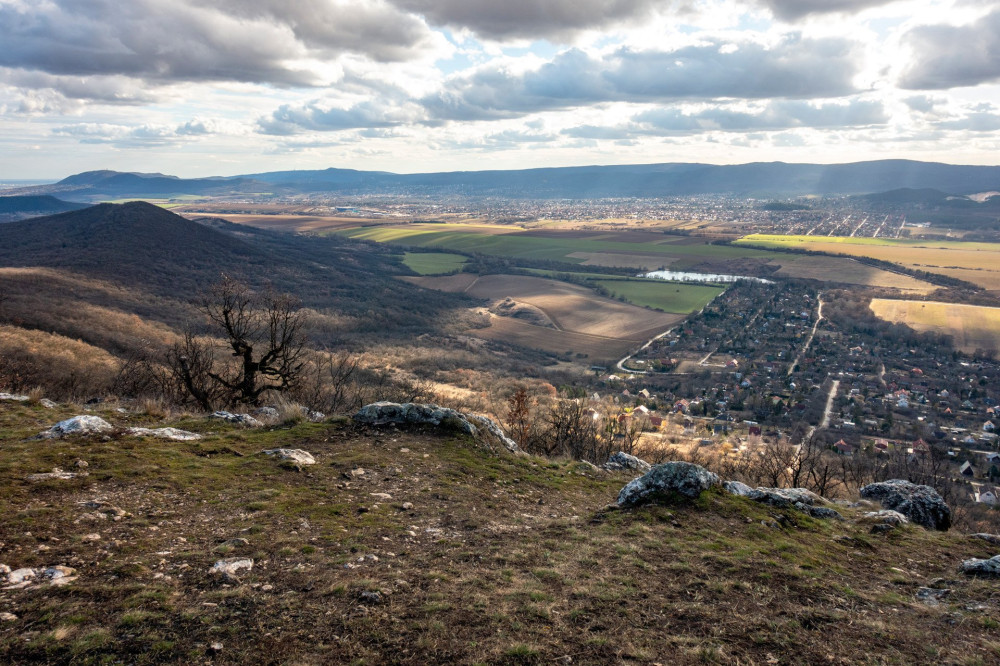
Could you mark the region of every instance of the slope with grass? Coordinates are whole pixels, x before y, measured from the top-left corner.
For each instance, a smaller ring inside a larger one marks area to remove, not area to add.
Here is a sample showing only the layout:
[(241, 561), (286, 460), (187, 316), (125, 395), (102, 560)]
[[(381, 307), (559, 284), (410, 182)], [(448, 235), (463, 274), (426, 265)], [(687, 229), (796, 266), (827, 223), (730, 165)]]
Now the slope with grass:
[[(4, 611), (16, 616), (0, 630), (0, 661), (7, 663), (371, 663), (407, 664), (452, 663), (530, 664), (571, 663), (885, 663), (986, 664), (1000, 659), (999, 609), (993, 581), (962, 578), (954, 568), (962, 558), (996, 554), (984, 541), (909, 527), (879, 537), (858, 524), (814, 520), (797, 511), (774, 509), (713, 491), (698, 499), (630, 510), (607, 509), (630, 474), (601, 472), (580, 463), (491, 454), (464, 437), (423, 430), (369, 429), (342, 422), (284, 425), (266, 431), (240, 430), (195, 416), (168, 422), (205, 435), (201, 441), (177, 443), (119, 435), (37, 443), (25, 439), (75, 410), (0, 406), (0, 484), (0, 530), (4, 543), (0, 561), (13, 568), (65, 565), (78, 577), (62, 587), (44, 585), (0, 591)], [(257, 452), (277, 445), (306, 449), (319, 463), (296, 472)], [(89, 462), (86, 478), (31, 483), (25, 476), (58, 466), (70, 470), (78, 458)], [(248, 558), (254, 563), (229, 581), (208, 571), (221, 558)], [(118, 425), (164, 425), (150, 414), (119, 414), (110, 409), (99, 413)], [(943, 578), (951, 592), (935, 607), (919, 601), (917, 591)], [(127, 513), (116, 521), (81, 503), (101, 500)]]

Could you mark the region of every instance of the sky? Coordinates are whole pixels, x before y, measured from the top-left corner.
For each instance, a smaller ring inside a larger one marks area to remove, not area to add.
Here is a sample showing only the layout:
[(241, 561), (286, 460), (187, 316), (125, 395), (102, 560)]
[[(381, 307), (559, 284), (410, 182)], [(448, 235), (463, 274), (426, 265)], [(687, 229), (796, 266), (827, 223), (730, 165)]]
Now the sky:
[(188, 177), (330, 167), (413, 172), (666, 162), (737, 163), (771, 161), (830, 163), (895, 158), (967, 164), (1000, 164), (1000, 0), (180, 0), (0, 0), (0, 179), (55, 179), (93, 169), (168, 173)]

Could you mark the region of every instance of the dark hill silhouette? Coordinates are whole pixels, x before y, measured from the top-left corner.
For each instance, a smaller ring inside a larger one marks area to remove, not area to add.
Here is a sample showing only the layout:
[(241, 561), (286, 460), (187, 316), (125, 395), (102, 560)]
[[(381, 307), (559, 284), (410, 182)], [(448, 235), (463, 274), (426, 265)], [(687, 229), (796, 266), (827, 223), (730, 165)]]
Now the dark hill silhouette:
[(280, 290), (298, 295), (306, 306), (359, 319), (355, 330), (379, 331), (387, 335), (431, 329), (449, 319), (445, 312), (468, 301), (460, 297), (423, 290), (391, 277), (404, 271), (390, 248), (338, 238), (303, 237), (248, 228), (216, 220), (209, 224), (193, 221), (142, 201), (123, 204), (102, 204), (77, 211), (0, 225), (0, 266), (60, 268), (139, 289), (159, 297), (191, 302), (224, 273), (260, 286), (268, 282)]
[(718, 194), (763, 197), (784, 197), (808, 195), (853, 195), (907, 188), (913, 189), (934, 188), (961, 195), (1000, 189), (1000, 166), (968, 166), (900, 160), (883, 160), (842, 164), (793, 164), (780, 162), (727, 165), (675, 163), (406, 174), (345, 169), (282, 171), (221, 178), (183, 179), (165, 175), (93, 171), (71, 176), (56, 184), (18, 189), (17, 194), (69, 193), (94, 198), (173, 196), (182, 194), (213, 195), (261, 192), (288, 194), (307, 192), (327, 192), (352, 195), (375, 194), (497, 196), (512, 198), (562, 198), (581, 199), (619, 197), (643, 198)]
[(64, 201), (48, 195), (29, 196), (6, 196), (0, 197), (0, 215), (27, 215), (32, 214), (41, 215), (58, 213), (86, 208), (88, 204)]

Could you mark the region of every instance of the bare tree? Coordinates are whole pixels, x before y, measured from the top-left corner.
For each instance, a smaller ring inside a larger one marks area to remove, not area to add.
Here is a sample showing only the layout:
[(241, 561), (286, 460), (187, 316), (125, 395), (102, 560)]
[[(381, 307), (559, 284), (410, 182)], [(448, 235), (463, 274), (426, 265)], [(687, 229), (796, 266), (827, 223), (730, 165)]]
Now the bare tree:
[(305, 340), (302, 330), (305, 319), (298, 300), (291, 295), (278, 293), (271, 288), (256, 293), (245, 283), (223, 276), (222, 281), (213, 288), (202, 306), (212, 322), (221, 328), (236, 363), (229, 365), (219, 372), (210, 372), (209, 376), (227, 389), (233, 402), (258, 406), (262, 394), (269, 391), (283, 392), (289, 390), (299, 378), (304, 364)]
[(291, 390), (301, 378), (305, 362), (305, 338), (302, 331), (305, 318), (297, 299), (269, 288), (255, 292), (245, 283), (223, 276), (221, 282), (214, 286), (203, 300), (202, 307), (208, 318), (219, 330), (232, 357), (231, 363), (220, 363), (209, 344), (190, 333), (167, 355), (171, 370), (177, 382), (192, 399), (204, 409), (212, 409), (219, 401), (232, 404), (258, 405), (262, 395), (268, 392), (285, 392)]

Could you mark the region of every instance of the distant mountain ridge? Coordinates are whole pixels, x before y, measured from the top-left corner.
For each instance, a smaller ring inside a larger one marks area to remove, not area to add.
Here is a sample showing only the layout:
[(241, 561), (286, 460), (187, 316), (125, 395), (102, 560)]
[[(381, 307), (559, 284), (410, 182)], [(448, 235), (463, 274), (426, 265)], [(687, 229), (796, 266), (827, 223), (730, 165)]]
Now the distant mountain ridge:
[(341, 195), (385, 194), (556, 199), (562, 198), (579, 199), (629, 197), (644, 198), (707, 195), (729, 195), (763, 197), (785, 197), (811, 195), (854, 195), (905, 189), (935, 189), (961, 195), (1000, 189), (1000, 166), (969, 166), (902, 160), (885, 160), (831, 165), (774, 162), (731, 165), (676, 163), (403, 174), (333, 168), (321, 170), (281, 171), (226, 177), (187, 179), (161, 175), (96, 171), (74, 175), (52, 185), (24, 188), (16, 193), (40, 194), (69, 192), (88, 197), (110, 197), (194, 194), (211, 195), (262, 193), (286, 194), (328, 192)]

